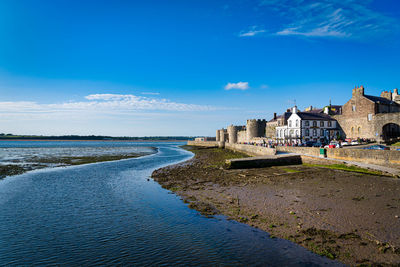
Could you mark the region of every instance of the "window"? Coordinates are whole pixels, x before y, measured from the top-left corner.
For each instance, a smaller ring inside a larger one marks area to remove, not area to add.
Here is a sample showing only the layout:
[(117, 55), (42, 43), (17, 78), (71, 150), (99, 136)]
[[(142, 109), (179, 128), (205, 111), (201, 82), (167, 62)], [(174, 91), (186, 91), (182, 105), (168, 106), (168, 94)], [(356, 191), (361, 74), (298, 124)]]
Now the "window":
[(354, 127), (351, 128), (351, 133), (354, 133)]
[(358, 134), (362, 133), (361, 132), (361, 127), (358, 127)]
[(324, 130), (322, 129), (320, 129), (320, 136), (324, 136)]
[(296, 137), (299, 137), (300, 135), (299, 130), (296, 130)]
[(296, 120), (296, 127), (299, 127), (299, 120)]
[(316, 127), (317, 126), (317, 122), (315, 121), (313, 121), (313, 126)]
[(368, 121), (371, 121), (372, 119), (372, 114), (368, 114)]
[(317, 130), (315, 129), (313, 129), (313, 136), (316, 136), (317, 134)]
[(356, 105), (352, 105), (352, 111), (355, 112), (356, 110)]
[(328, 127), (332, 127), (332, 122), (330, 121), (328, 121)]
[(289, 127), (292, 127), (292, 122), (293, 121), (289, 120)]
[(305, 121), (305, 126), (309, 126), (309, 121)]
[(306, 129), (305, 131), (305, 135), (308, 136), (309, 136), (309, 129)]
[(324, 127), (324, 121), (320, 121), (320, 127)]

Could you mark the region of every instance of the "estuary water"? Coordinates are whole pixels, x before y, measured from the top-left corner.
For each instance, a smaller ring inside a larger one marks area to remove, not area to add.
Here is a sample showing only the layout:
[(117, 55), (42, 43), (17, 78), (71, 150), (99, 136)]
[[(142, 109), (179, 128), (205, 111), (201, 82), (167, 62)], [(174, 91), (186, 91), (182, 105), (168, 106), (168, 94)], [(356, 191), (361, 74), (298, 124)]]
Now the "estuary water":
[[(204, 217), (194, 210), (188, 208), (179, 197), (164, 189), (150, 178), (151, 172), (157, 168), (183, 161), (192, 157), (191, 153), (178, 147), (178, 143), (136, 143), (130, 145), (140, 147), (158, 147), (158, 153), (142, 157), (110, 162), (38, 170), (0, 180), (0, 266), (43, 265), (81, 266), (106, 265), (137, 265), (141, 266), (158, 265), (250, 266), (302, 266), (341, 265), (312, 253), (299, 246), (288, 241), (275, 238), (271, 239), (267, 233), (240, 223), (228, 220), (221, 216), (210, 218)], [(99, 144), (84, 142), (89, 146), (98, 146)], [(60, 146), (58, 142), (53, 142), (53, 146)]]

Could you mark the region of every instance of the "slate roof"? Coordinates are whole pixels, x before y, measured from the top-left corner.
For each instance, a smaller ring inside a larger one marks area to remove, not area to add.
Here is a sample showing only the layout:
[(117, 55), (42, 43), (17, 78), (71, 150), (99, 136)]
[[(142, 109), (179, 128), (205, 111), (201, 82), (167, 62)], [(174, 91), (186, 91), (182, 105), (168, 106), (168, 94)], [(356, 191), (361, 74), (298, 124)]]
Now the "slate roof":
[(324, 113), (320, 113), (302, 112), (298, 112), (297, 115), (303, 120), (323, 120), (336, 121), (328, 115)]
[(388, 99), (381, 97), (373, 96), (369, 95), (365, 95), (363, 96), (370, 100), (377, 103), (386, 104), (393, 104), (398, 105), (398, 104)]
[(277, 119), (282, 118), (284, 116), (285, 116), (285, 120), (287, 120), (292, 114), (292, 112), (285, 112), (285, 113), (276, 117), (276, 119), (273, 119), (272, 119), (267, 122), (272, 122), (277, 121)]

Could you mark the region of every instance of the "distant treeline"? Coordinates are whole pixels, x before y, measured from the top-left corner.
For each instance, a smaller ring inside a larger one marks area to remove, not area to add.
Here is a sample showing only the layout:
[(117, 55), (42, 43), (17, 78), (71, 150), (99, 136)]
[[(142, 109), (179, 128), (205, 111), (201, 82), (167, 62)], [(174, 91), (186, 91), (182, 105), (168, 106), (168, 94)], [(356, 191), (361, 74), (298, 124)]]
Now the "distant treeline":
[(52, 136), (47, 136), (25, 135), (18, 135), (0, 133), (0, 140), (18, 139), (23, 140), (121, 140), (144, 141), (160, 141), (177, 140), (181, 141), (194, 140), (195, 137), (179, 136), (163, 136), (129, 137), (122, 137), (100, 136), (93, 135), (85, 136), (74, 135)]

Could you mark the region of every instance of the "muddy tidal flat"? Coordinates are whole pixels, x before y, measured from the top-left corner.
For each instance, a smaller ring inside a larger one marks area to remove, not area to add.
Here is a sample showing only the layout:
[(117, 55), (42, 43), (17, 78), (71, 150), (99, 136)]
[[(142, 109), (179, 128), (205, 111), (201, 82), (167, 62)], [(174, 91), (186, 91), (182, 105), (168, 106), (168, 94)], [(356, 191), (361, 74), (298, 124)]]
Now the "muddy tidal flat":
[(354, 266), (400, 266), (400, 179), (309, 165), (298, 165), (251, 169), (242, 169), (230, 170), (224, 168), (225, 159), (247, 157), (247, 155), (217, 148), (184, 147), (184, 148), (195, 153), (195, 157), (187, 162), (159, 169), (153, 172), (152, 177), (165, 188), (173, 191), (189, 203), (190, 207), (199, 211), (205, 215), (223, 214), (230, 218), (264, 230), (274, 236), (290, 240), (301, 245), (318, 254)]
[[(156, 153), (157, 149), (153, 147), (121, 146), (79, 146), (83, 142), (77, 142), (76, 146), (62, 146), (61, 142), (54, 141), (50, 142), (52, 146), (12, 147), (12, 144), (19, 143), (15, 140), (10, 146), (0, 147), (0, 179), (10, 176), (21, 174), (28, 171), (39, 169), (57, 167), (64, 167), (74, 165), (79, 165), (99, 162), (110, 161), (133, 158)], [(46, 142), (36, 142), (40, 145)]]

